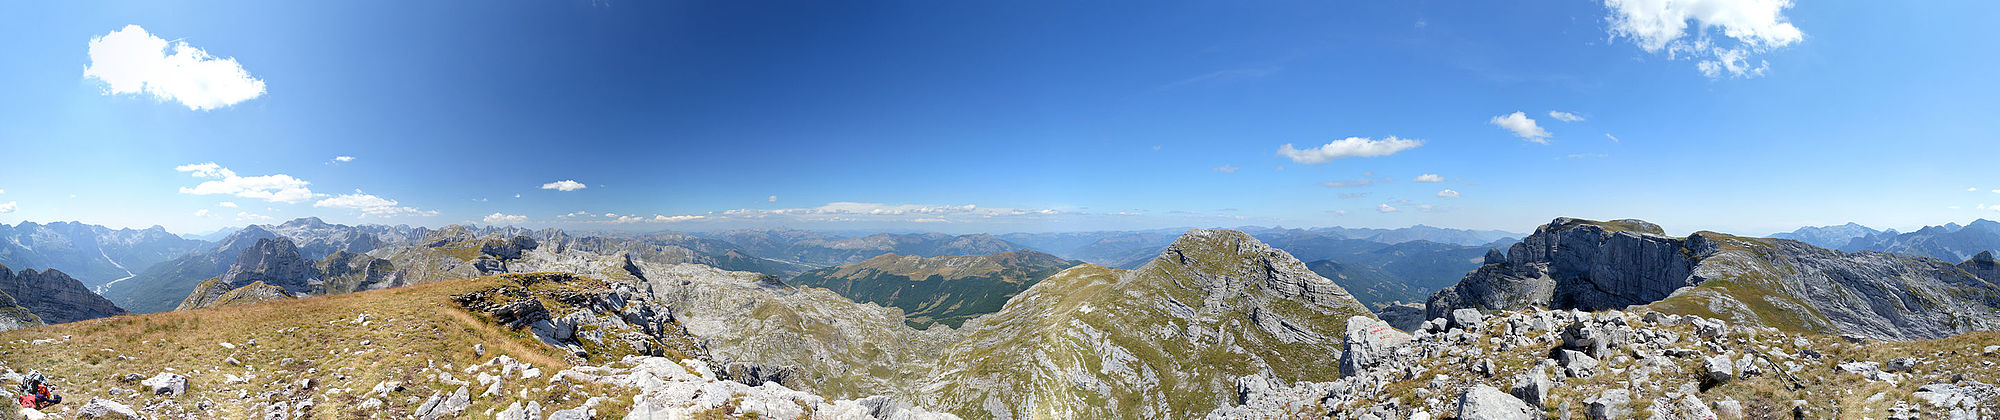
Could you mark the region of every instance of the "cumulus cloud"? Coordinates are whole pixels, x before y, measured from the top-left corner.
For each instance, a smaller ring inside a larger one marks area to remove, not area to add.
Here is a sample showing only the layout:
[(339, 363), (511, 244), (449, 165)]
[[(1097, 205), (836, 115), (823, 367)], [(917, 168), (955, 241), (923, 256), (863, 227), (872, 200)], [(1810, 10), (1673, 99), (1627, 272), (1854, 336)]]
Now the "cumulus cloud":
[(1439, 197), (1450, 198), (1455, 198), (1460, 197), (1460, 193), (1454, 190), (1448, 189), (1444, 189), (1435, 195)]
[(1238, 172), (1241, 168), (1231, 165), (1226, 164), (1211, 169), (1217, 173), (1232, 174)]
[(579, 190), (587, 188), (587, 185), (571, 180), (562, 180), (560, 181), (552, 182), (541, 185), (539, 189), (551, 189), (565, 192)]
[(1977, 192), (1979, 188), (1975, 187), (1970, 187), (1965, 191), (1972, 192)]
[(1512, 132), (1517, 136), (1531, 142), (1542, 144), (1548, 144), (1548, 139), (1552, 135), (1547, 131), (1539, 126), (1535, 120), (1526, 116), (1524, 112), (1517, 111), (1511, 114), (1493, 117), (1488, 121), (1492, 124)]
[(1583, 121), (1585, 118), (1572, 113), (1552, 110), (1547, 114), (1552, 118), (1564, 122), (1576, 122)]
[(237, 203), (226, 201), (218, 202), (218, 206), (228, 208), (235, 208), (239, 207)]
[(183, 194), (204, 195), (218, 194), (257, 199), (275, 202), (296, 203), (307, 201), (316, 196), (306, 187), (311, 183), (283, 174), (243, 177), (216, 163), (207, 163), (183, 165), (174, 168), (179, 172), (190, 172), (194, 177), (211, 179), (191, 188), (182, 186), (178, 191)]
[(1789, 0), (1693, 0), (1671, 1), (1643, 0), (1605, 0), (1605, 6), (1611, 12), (1607, 19), (1612, 37), (1629, 39), (1649, 53), (1665, 53), (1671, 59), (1694, 60), (1700, 73), (1709, 78), (1762, 76), (1768, 69), (1769, 63), (1755, 56), (1803, 41), (1804, 33), (1782, 14), (1794, 4)]
[(88, 52), (91, 62), (85, 69), (84, 78), (102, 81), (105, 94), (149, 94), (161, 101), (177, 101), (193, 110), (207, 110), (228, 106), (261, 96), (266, 92), (264, 81), (253, 77), (233, 58), (216, 58), (201, 49), (180, 41), (171, 42), (151, 34), (137, 25), (129, 25), (121, 29), (90, 39)]
[(362, 212), (364, 216), (389, 217), (400, 215), (427, 216), (437, 215), (436, 211), (418, 209), (410, 207), (400, 206), (397, 201), (363, 193), (357, 190), (355, 194), (345, 194), (321, 200), (313, 204), (314, 207), (329, 208), (340, 208), (358, 210)]
[(1437, 183), (1446, 181), (1441, 176), (1434, 174), (1423, 174), (1413, 179), (1414, 182), (1429, 183)]
[(518, 215), (510, 215), (497, 212), (486, 216), (481, 220), (488, 225), (507, 225), (524, 223), (528, 220), (526, 216)]
[(767, 200), (768, 202), (772, 202), (774, 203), (778, 201), (778, 197), (775, 195), (770, 195)]
[(17, 208), (17, 202), (13, 201), (8, 201), (10, 202), (0, 203), (0, 213), (9, 213), (14, 212)]
[(329, 163), (344, 163), (353, 161), (357, 158), (350, 156), (336, 156), (329, 161)]
[(1388, 213), (1400, 211), (1395, 207), (1391, 206), (1386, 203), (1378, 205), (1377, 211), (1383, 213)]
[(1333, 141), (1321, 146), (1299, 149), (1289, 143), (1283, 145), (1278, 149), (1277, 154), (1302, 164), (1321, 164), (1337, 159), (1355, 157), (1371, 157), (1386, 156), (1423, 145), (1422, 140), (1396, 138), (1392, 136), (1381, 140), (1357, 137), (1353, 137)]

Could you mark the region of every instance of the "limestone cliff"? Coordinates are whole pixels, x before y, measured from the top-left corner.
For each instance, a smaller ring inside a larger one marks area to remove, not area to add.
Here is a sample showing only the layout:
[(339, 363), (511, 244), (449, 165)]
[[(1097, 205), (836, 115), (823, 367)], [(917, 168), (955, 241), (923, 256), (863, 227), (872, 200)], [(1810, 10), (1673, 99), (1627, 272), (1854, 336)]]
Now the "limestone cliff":
[(1810, 331), (1899, 340), (1943, 337), (1963, 332), (2000, 328), (2000, 285), (1974, 274), (1981, 267), (1976, 259), (1958, 267), (1938, 260), (1868, 251), (1851, 253), (1819, 248), (1794, 240), (1748, 238), (1703, 231), (1684, 238), (1665, 236), (1657, 226), (1636, 219), (1601, 222), (1560, 217), (1510, 249), (1504, 258), (1494, 258), (1454, 286), (1433, 294), (1426, 313), (1434, 319), (1461, 307), (1491, 310), (1542, 307), (1561, 309), (1606, 310), (1643, 304), (1664, 312), (1706, 316), (1796, 331)]

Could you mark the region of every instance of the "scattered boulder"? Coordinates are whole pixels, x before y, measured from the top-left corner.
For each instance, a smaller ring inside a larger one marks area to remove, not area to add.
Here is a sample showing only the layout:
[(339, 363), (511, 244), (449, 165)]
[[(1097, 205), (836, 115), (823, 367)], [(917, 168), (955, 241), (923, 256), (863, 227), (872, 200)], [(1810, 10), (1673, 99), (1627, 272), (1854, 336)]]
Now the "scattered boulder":
[(1378, 365), (1393, 355), (1396, 348), (1412, 340), (1411, 336), (1400, 331), (1381, 320), (1363, 316), (1355, 316), (1348, 319), (1345, 340), (1346, 349), (1341, 355), (1339, 368), (1342, 376), (1350, 376)]
[(1714, 403), (1714, 411), (1718, 418), (1725, 419), (1742, 419), (1745, 415), (1743, 406), (1740, 402), (1730, 398), (1726, 398)]
[(140, 419), (140, 415), (130, 407), (115, 401), (99, 398), (93, 398), (75, 413), (80, 418)]
[(517, 401), (508, 406), (507, 408), (496, 415), (496, 420), (542, 420), (542, 406), (537, 402), (532, 401), (524, 405)]
[(1592, 397), (1587, 399), (1586, 418), (1592, 420), (1623, 419), (1631, 416), (1633, 411), (1628, 407), (1631, 401), (1629, 392), (1624, 389), (1607, 389)]
[(171, 397), (182, 395), (186, 392), (187, 386), (187, 377), (173, 373), (161, 373), (153, 377), (140, 382), (141, 385), (147, 387), (152, 391), (154, 395), (165, 395)]
[(1519, 377), (1511, 390), (1511, 394), (1532, 406), (1539, 408), (1546, 408), (1547, 398), (1556, 385), (1548, 376), (1544, 369), (1531, 369), (1528, 373)]
[(1896, 373), (1908, 371), (1914, 368), (1917, 364), (1917, 360), (1907, 357), (1891, 359), (1888, 363), (1882, 365), (1882, 370), (1892, 373)]
[(1485, 317), (1479, 310), (1470, 308), (1462, 308), (1451, 311), (1448, 318), (1449, 324), (1449, 328), (1457, 328), (1466, 331), (1473, 331), (1479, 329), (1483, 324)]
[(1457, 417), (1462, 420), (1532, 420), (1535, 416), (1535, 411), (1529, 404), (1515, 397), (1490, 386), (1479, 385), (1470, 388), (1460, 397)]
[(1735, 377), (1735, 363), (1726, 355), (1717, 355), (1705, 358), (1705, 365), (1703, 381), (1705, 387), (1711, 387), (1726, 383)]
[(1600, 361), (1587, 354), (1573, 350), (1564, 349), (1559, 351), (1558, 358), (1559, 365), (1568, 376), (1576, 378), (1586, 378), (1596, 375)]

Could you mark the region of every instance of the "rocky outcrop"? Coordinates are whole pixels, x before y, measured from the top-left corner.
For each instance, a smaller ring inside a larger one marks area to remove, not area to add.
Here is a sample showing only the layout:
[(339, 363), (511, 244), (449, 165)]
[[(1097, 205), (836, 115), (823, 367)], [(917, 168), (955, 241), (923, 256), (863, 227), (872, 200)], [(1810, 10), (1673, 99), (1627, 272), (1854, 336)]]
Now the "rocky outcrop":
[(1461, 307), (1488, 310), (1536, 307), (1563, 309), (1603, 310), (1645, 305), (1664, 312), (1706, 316), (1797, 331), (1812, 331), (1896, 340), (1942, 337), (1968, 331), (2000, 328), (2000, 286), (1974, 274), (1980, 263), (1971, 260), (1961, 267), (1930, 259), (1875, 252), (1848, 253), (1819, 248), (1793, 240), (1747, 238), (1702, 231), (1684, 238), (1665, 236), (1656, 225), (1634, 220), (1603, 222), (1560, 217), (1510, 249), (1504, 260), (1483, 266), (1456, 285), (1432, 295), (1426, 314), (1436, 318)]
[(22, 307), (10, 296), (0, 291), (0, 331), (20, 329), (43, 325), (41, 319), (26, 308)]
[(1957, 265), (1958, 268), (1987, 281), (2000, 283), (2000, 262), (1997, 263), (1992, 251), (1982, 251), (1971, 258)]
[(1458, 308), (1503, 309), (1530, 307), (1595, 310), (1609, 309), (1660, 301), (1679, 288), (1696, 284), (1690, 276), (1699, 256), (1713, 251), (1713, 247), (1699, 240), (1687, 240), (1665, 236), (1657, 225), (1635, 220), (1600, 222), (1560, 217), (1509, 248), (1503, 259), (1495, 261), (1497, 255), (1489, 254), (1484, 265), (1457, 284), (1431, 296), (1427, 315), (1436, 318)]
[[(0, 312), (11, 306), (24, 309), (42, 323), (57, 324), (126, 314), (126, 311), (88, 289), (79, 281), (60, 271), (52, 269), (42, 270), (25, 269), (17, 272), (4, 265), (0, 265), (0, 296), (7, 296), (1, 300), (10, 300), (14, 303), (9, 306), (0, 301)], [(11, 310), (17, 314), (8, 317), (19, 321), (26, 318)]]

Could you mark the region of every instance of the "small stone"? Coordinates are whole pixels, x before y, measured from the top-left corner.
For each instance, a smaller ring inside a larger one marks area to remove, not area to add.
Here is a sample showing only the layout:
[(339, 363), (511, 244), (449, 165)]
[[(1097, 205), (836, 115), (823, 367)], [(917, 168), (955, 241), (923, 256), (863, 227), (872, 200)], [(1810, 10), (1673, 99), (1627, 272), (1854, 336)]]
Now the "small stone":
[(1743, 407), (1741, 403), (1733, 399), (1726, 398), (1714, 403), (1714, 411), (1717, 416), (1722, 419), (1742, 419), (1745, 415)]

